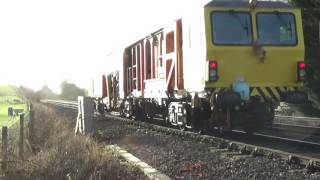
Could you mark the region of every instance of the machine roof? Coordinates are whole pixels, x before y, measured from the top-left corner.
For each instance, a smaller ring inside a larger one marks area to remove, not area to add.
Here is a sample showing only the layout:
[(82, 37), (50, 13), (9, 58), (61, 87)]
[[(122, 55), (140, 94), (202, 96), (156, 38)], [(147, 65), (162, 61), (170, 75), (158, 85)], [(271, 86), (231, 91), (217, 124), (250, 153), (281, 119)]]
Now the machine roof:
[[(250, 3), (248, 1), (242, 0), (214, 0), (210, 2), (205, 6), (227, 7), (250, 7)], [(293, 8), (293, 6), (287, 3), (276, 1), (258, 1), (256, 8)]]

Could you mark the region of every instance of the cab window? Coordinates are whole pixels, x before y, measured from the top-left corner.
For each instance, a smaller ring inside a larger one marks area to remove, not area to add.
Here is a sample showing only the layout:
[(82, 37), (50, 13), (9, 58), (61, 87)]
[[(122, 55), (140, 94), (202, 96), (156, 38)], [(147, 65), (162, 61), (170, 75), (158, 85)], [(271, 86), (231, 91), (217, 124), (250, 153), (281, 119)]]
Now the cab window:
[(259, 44), (268, 45), (296, 45), (297, 43), (296, 28), (295, 23), (295, 19), (293, 14), (287, 13), (275, 12), (273, 13), (258, 13), (257, 16), (258, 40)]
[(238, 12), (231, 11), (227, 12), (213, 12), (211, 15), (212, 35), (213, 39), (213, 43), (219, 45), (248, 45), (252, 43), (252, 28), (251, 17), (249, 13), (243, 12)]

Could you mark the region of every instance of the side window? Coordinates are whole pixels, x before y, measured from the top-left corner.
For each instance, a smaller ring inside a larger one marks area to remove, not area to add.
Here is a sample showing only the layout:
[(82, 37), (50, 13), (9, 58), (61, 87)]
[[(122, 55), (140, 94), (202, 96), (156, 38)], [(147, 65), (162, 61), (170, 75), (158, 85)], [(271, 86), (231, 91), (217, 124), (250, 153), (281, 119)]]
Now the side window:
[(172, 31), (170, 32), (166, 35), (166, 53), (168, 54), (172, 52), (173, 52), (175, 47), (174, 46), (174, 32)]

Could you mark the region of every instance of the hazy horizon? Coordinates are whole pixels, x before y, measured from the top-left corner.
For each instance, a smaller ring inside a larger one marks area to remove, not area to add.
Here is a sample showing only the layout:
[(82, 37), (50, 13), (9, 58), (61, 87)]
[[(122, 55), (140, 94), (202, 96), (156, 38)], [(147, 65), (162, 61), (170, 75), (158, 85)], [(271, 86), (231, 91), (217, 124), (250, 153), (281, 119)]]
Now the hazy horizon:
[(187, 2), (180, 0), (173, 1), (167, 0), (160, 1), (150, 0), (141, 0), (135, 1), (125, 0), (115, 1), (111, 3), (103, 1), (67, 0), (48, 1), (34, 0), (26, 1), (18, 0), (0, 1), (0, 22), (2, 27), (0, 30), (0, 59), (3, 67), (0, 71), (0, 84), (22, 85), (37, 90), (41, 88), (45, 84), (54, 91), (58, 92), (61, 81), (66, 80), (76, 84), (82, 88), (90, 89), (92, 85), (92, 78), (105, 74), (111, 71), (108, 62), (108, 53), (120, 50), (151, 32), (167, 25), (180, 17), (183, 7), (188, 7)]

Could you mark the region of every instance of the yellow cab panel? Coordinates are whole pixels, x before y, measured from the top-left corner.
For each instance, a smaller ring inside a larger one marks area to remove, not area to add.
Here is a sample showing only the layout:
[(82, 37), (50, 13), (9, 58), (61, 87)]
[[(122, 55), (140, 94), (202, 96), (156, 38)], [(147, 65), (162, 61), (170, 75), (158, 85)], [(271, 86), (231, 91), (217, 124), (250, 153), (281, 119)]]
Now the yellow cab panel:
[(206, 61), (213, 61), (217, 62), (218, 72), (218, 78), (211, 82), (208, 74), (209, 65), (206, 70), (206, 88), (229, 87), (238, 77), (242, 78), (252, 87), (296, 87), (301, 84), (297, 79), (297, 63), (304, 60), (304, 42), (302, 26), (302, 21), (300, 9), (291, 7), (285, 3), (265, 2), (259, 2), (257, 6), (253, 7), (247, 3), (235, 2), (223, 2), (217, 3), (213, 2), (205, 5), (205, 21), (207, 52), (207, 56)]

